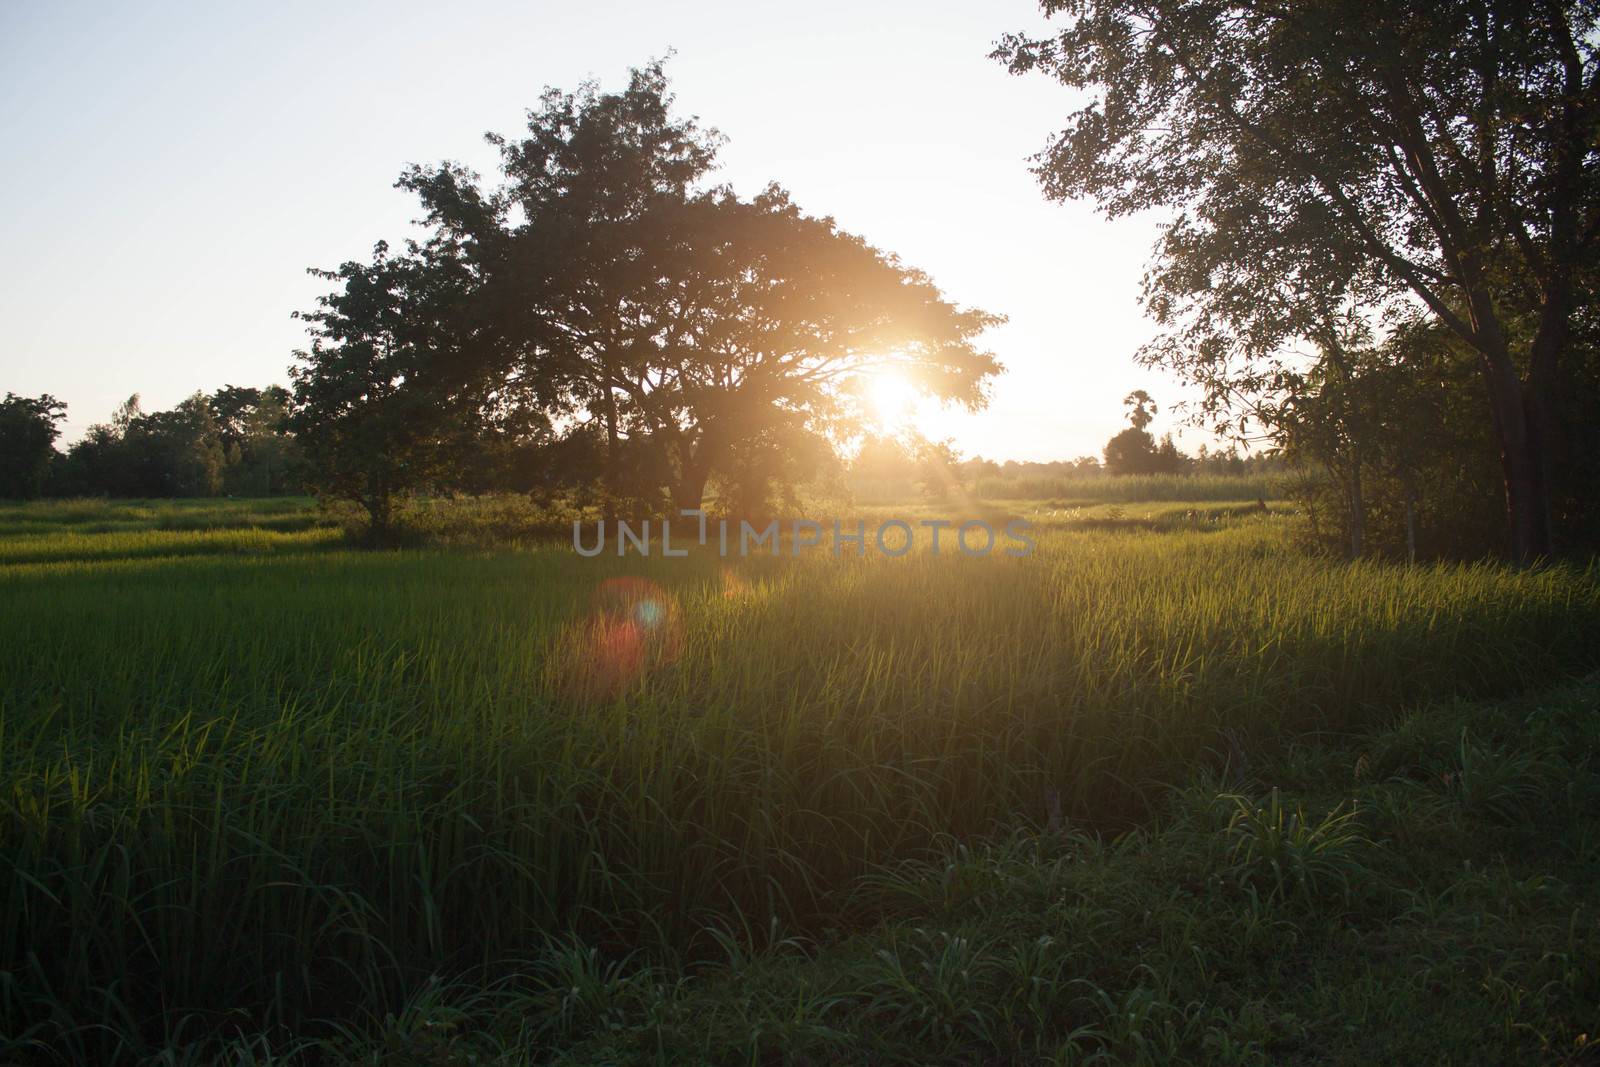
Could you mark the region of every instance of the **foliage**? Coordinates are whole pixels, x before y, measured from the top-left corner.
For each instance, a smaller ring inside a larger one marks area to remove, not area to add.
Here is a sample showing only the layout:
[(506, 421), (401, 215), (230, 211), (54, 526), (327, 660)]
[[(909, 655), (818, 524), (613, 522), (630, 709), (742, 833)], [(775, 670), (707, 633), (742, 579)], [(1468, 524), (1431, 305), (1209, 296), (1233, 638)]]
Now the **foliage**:
[(1054, 36), (1008, 36), (995, 54), (1017, 72), (1039, 70), (1086, 94), (1037, 163), (1041, 184), (1051, 198), (1092, 197), (1113, 217), (1163, 206), (1173, 211), (1146, 282), (1145, 301), (1166, 331), (1142, 353), (1203, 385), (1210, 412), (1221, 419), (1248, 412), (1253, 399), (1290, 388), (1288, 344), (1319, 335), (1351, 305), (1402, 320), (1428, 314), (1473, 350), (1480, 373), (1478, 420), (1498, 438), (1514, 555), (1527, 561), (1552, 551), (1546, 518), (1576, 461), (1568, 437), (1588, 420), (1596, 395), (1572, 393), (1573, 367), (1589, 355), (1569, 342), (1576, 321), (1587, 317), (1600, 228), (1600, 82), (1595, 9), (1585, 4), (1447, 3), (1192, 4), (1178, 0), (1046, 0), (1045, 11), (1067, 21)]
[(109, 423), (95, 425), (62, 456), (57, 456), (46, 491), (52, 496), (101, 495), (128, 497), (192, 497), (236, 493), (265, 495), (297, 491), (301, 482), (298, 449), (287, 427), (289, 396), (280, 386), (259, 390), (228, 386), (209, 397), (197, 392), (169, 411), (144, 413), (137, 393), (122, 405)]
[(1271, 900), (1297, 895), (1309, 904), (1318, 896), (1331, 895), (1335, 889), (1346, 900), (1365, 871), (1359, 854), (1369, 843), (1361, 831), (1354, 811), (1331, 811), (1319, 819), (1309, 819), (1301, 805), (1291, 809), (1275, 787), (1263, 805), (1250, 798), (1238, 796), (1226, 798), (1236, 805), (1225, 832), (1232, 840), (1231, 873), (1241, 885), (1264, 888)]
[[(1346, 738), (1291, 744), (1260, 756), (1258, 777), (1283, 786), (1245, 797), (1219, 796), (1210, 769), (1192, 771), (1151, 824), (1119, 838), (1076, 826), (1024, 827), (974, 842), (946, 839), (925, 857), (880, 869), (857, 883), (857, 899), (874, 903), (877, 923), (812, 944), (793, 937), (751, 960), (682, 977), (638, 962), (631, 974), (657, 991), (650, 1010), (635, 1009), (540, 1062), (611, 1062), (680, 1055), (700, 1062), (1043, 1063), (1209, 1064), (1586, 1062), (1594, 1054), (1593, 1011), (1600, 984), (1587, 961), (1596, 952), (1594, 854), (1578, 798), (1600, 791), (1593, 712), (1600, 695), (1592, 682), (1501, 705), (1432, 705)], [(1369, 753), (1418, 736), (1444, 748), (1461, 730), (1496, 733), (1505, 745), (1503, 774), (1540, 816), (1508, 818), (1440, 800), (1402, 777), (1376, 779), (1364, 769)], [(522, 1063), (486, 1013), (480, 1040), (489, 1063)], [(1273, 842), (1253, 851), (1240, 881), (1244, 839)], [(1281, 854), (1284, 893), (1264, 856)], [(1230, 807), (1249, 816), (1217, 821)]]
[(915, 466), (915, 483), (926, 500), (941, 501), (967, 496), (963, 470), (959, 462), (959, 454), (950, 440), (937, 441), (918, 438), (912, 442), (912, 456)]
[[(1246, 876), (1215, 814), (1188, 876), (1128, 873), (1114, 885), (1146, 887), (1125, 909), (1079, 913), (1103, 867), (1008, 865), (973, 920), (996, 915), (996, 927), (969, 932), (924, 911), (868, 950), (842, 986), (754, 986), (704, 1002), (662, 968), (728, 957), (706, 927), (737, 931), (756, 956), (773, 940), (824, 938), (861, 917), (860, 879), (950, 837), (969, 843), (1020, 816), (1118, 832), (1160, 815), (1165, 789), (1236, 749), (1259, 775), (1294, 737), (1359, 729), (1419, 700), (1514, 691), (1559, 672), (1592, 670), (1600, 593), (1592, 570), (1349, 566), (1296, 554), (1281, 520), (1246, 509), (1212, 526), (1122, 533), (1058, 526), (1036, 511), (1038, 551), (1025, 559), (909, 558), (597, 559), (575, 567), (569, 545), (528, 543), (493, 551), (350, 552), (329, 527), (225, 528), (223, 518), (261, 505), (192, 501), (158, 506), (47, 502), (0, 513), (0, 571), (11, 623), (1, 642), (0, 958), (18, 961), (0, 992), (9, 1059), (55, 1050), (68, 1059), (109, 1063), (181, 1048), (214, 1059), (229, 1036), (380, 1043), (466, 1053), (491, 1030), (530, 1056), (581, 1041), (614, 1042), (612, 1060), (637, 1060), (654, 1038), (744, 1049), (831, 1040), (933, 1061), (988, 1047), (1014, 1059), (1076, 1043), (1126, 1060), (1217, 1038), (1263, 1041), (1246, 1016), (1191, 1018), (1201, 967), (1170, 977), (1133, 972), (1156, 934), (1187, 960), (1194, 915), (1218, 916), (1206, 947), (1236, 978), (1279, 951), (1285, 930), (1329, 946), (1314, 918), (1344, 895), (1309, 840), (1310, 913), (1298, 881)], [(1555, 751), (1580, 766), (1590, 749), (1555, 746), (1550, 722), (1531, 773), (1539, 796), (1493, 770), (1519, 735), (1478, 725), (1420, 744), (1427, 766), (1403, 788), (1423, 791), (1436, 817), (1505, 820), (1543, 796), (1576, 814), (1600, 798), (1583, 778), (1550, 774)], [(1512, 1014), (1566, 1030), (1569, 995), (1512, 969), (1505, 980), (1555, 998)], [(1069, 908), (1057, 928), (1016, 925), (1020, 894)], [(927, 882), (919, 892), (981, 890), (988, 876), (978, 869)], [(634, 623), (672, 626), (645, 658), (627, 634)], [(776, 946), (757, 983), (792, 972), (796, 949)], [(577, 696), (573, 673), (614, 672), (603, 692)], [(1321, 855), (1382, 871), (1406, 864), (1356, 852)], [(603, 595), (617, 578), (631, 593), (626, 618)], [(1262, 796), (1268, 787), (1246, 779), (1212, 791)], [(1411, 756), (1396, 746), (1380, 762), (1401, 775)], [(1380, 842), (1394, 835), (1363, 813), (1362, 832)], [(1339, 798), (1307, 806), (1313, 828)], [(1394, 811), (1362, 798), (1359, 810), (1387, 820)], [(1552, 947), (1542, 925), (1529, 960)], [(1349, 877), (1359, 905), (1371, 880)]]
[(203, 394), (195, 393), (170, 411), (144, 413), (135, 394), (119, 409), (110, 425), (96, 425), (70, 451), (62, 468), (61, 491), (76, 494), (103, 492), (118, 496), (175, 497), (216, 495), (221, 489), (225, 455), (212, 409)]
[(1262, 404), (1259, 415), (1285, 455), (1302, 466), (1295, 496), (1305, 507), (1314, 537), (1356, 557), (1367, 554), (1404, 558), (1482, 555), (1487, 548), (1505, 545), (1503, 518), (1496, 506), (1494, 441), (1473, 410), (1473, 369), (1458, 344), (1437, 327), (1402, 330), (1377, 345), (1359, 328), (1345, 337), (1328, 335), (1315, 363), (1294, 377), (1293, 387), (1281, 402)]
[(25, 499), (39, 496), (43, 492), (55, 454), (54, 443), (61, 433), (57, 423), (65, 418), (66, 406), (48, 394), (34, 398), (24, 397), (8, 392), (0, 405), (0, 498)]
[(224, 452), (223, 491), (231, 495), (260, 497), (293, 491), (299, 487), (300, 459), (298, 445), (288, 433), (293, 398), (285, 388), (276, 385), (258, 389), (229, 385), (211, 395), (209, 401)]
[(341, 286), (319, 300), (319, 310), (303, 313), (313, 337), (312, 349), (298, 353), (294, 369), (294, 428), (314, 485), (323, 493), (357, 502), (367, 511), (375, 537), (388, 535), (398, 498), (415, 489), (461, 485), (493, 440), (534, 441), (549, 427), (532, 397), (535, 387), (527, 383), (486, 383), (474, 371), (494, 347), (494, 335), (473, 323), (466, 298), (477, 283), (445, 240), (437, 239), (426, 245), (410, 243), (404, 253), (391, 254), (386, 244), (376, 246), (370, 263), (347, 262), (334, 272), (312, 272)]
[(1159, 409), (1146, 390), (1136, 390), (1125, 397), (1124, 404), (1128, 409), (1129, 428), (1113, 436), (1104, 448), (1104, 469), (1112, 475), (1153, 475), (1182, 473), (1190, 459), (1177, 449), (1170, 435), (1165, 435), (1158, 446), (1147, 429)]
[[(608, 488), (614, 498), (649, 496), (665, 487), (678, 507), (697, 507), (713, 473), (738, 482), (776, 478), (773, 441), (816, 441), (844, 426), (850, 415), (848, 384), (859, 375), (895, 367), (923, 391), (973, 406), (983, 403), (983, 384), (1000, 366), (973, 342), (998, 317), (951, 304), (926, 276), (838, 227), (832, 219), (806, 215), (775, 185), (746, 201), (727, 188), (699, 187), (714, 162), (718, 138), (691, 119), (675, 119), (664, 73), (659, 63), (634, 72), (624, 92), (603, 94), (592, 83), (571, 94), (548, 90), (520, 139), (490, 137), (502, 152), (502, 185), (488, 190), (455, 164), (409, 170), (400, 183), (421, 197), (444, 269), (475, 280), (456, 295), (458, 309), (497, 340), (496, 361), (471, 364), (482, 388), (501, 389), (506, 382), (537, 381), (549, 391), (540, 398), (549, 419), (588, 418), (604, 425)], [(624, 472), (624, 440), (653, 455), (664, 479), (649, 470)], [(744, 498), (763, 498), (765, 490), (747, 486)]]

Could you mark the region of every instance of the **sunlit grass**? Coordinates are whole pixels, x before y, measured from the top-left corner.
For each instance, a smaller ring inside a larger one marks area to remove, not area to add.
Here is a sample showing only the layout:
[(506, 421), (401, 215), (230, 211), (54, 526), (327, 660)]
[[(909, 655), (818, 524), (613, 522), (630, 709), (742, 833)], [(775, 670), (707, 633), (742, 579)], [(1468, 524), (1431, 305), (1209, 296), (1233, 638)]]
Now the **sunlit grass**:
[(1067, 505), (1101, 502), (1135, 503), (1157, 501), (1251, 502), (1260, 499), (1270, 501), (1285, 497), (1294, 478), (1291, 474), (1258, 475), (1089, 475), (1062, 477), (986, 476), (977, 479), (971, 488), (976, 495), (991, 499), (1048, 499), (1061, 501)]
[[(355, 552), (329, 527), (158, 529), (162, 515), (59, 504), (61, 532), (0, 537), (0, 835), (0, 959), (22, 961), (0, 993), (1, 1032), (39, 1034), (101, 1056), (120, 1039), (168, 1040), (172, 1027), (265, 1026), (389, 1003), (430, 974), (458, 973), (538, 951), (549, 937), (579, 933), (609, 950), (646, 944), (653, 953), (702, 953), (707, 926), (732, 921), (810, 930), (850, 920), (843, 893), (880, 864), (1021, 821), (1060, 816), (1109, 831), (1150, 817), (1171, 781), (1235, 748), (1266, 752), (1304, 731), (1350, 730), (1402, 706), (1444, 696), (1501, 694), (1600, 664), (1600, 580), (1593, 569), (1342, 565), (1294, 552), (1283, 514), (1146, 504), (1117, 515), (1057, 515), (1045, 504), (1034, 556), (866, 558), (577, 558), (565, 542), (534, 539), (514, 547)], [(608, 579), (648, 579), (650, 630), (619, 649), (616, 607), (596, 599)], [(141, 522), (147, 528), (81, 533), (84, 522)]]

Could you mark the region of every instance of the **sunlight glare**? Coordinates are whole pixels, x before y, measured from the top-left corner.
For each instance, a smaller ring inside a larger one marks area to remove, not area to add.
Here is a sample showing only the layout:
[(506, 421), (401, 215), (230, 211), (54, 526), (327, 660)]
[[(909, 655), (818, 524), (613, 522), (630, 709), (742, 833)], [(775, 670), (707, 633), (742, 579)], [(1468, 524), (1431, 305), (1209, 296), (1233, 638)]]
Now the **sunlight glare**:
[(881, 432), (892, 432), (904, 430), (910, 427), (915, 417), (919, 396), (914, 386), (902, 375), (895, 371), (882, 371), (871, 376), (864, 389), (864, 395), (870, 415)]

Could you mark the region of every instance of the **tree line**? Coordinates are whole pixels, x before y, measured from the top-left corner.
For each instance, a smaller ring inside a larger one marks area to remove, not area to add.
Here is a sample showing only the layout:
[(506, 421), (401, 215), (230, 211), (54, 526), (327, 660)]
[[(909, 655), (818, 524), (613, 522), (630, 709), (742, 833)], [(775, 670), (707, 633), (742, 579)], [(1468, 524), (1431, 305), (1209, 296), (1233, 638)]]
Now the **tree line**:
[[(1044, 0), (1058, 30), (1003, 38), (994, 54), (1016, 74), (1041, 73), (1075, 90), (1080, 103), (1034, 163), (1048, 198), (1093, 198), (1110, 217), (1156, 209), (1168, 213), (1143, 290), (1157, 333), (1138, 356), (1198, 387), (1197, 422), (1228, 438), (1280, 452), (1309, 472), (1302, 494), (1315, 528), (1350, 554), (1473, 555), (1496, 550), (1525, 563), (1600, 545), (1600, 8), (1573, 3), (1191, 4), (1183, 0)], [(862, 398), (874, 375), (892, 373), (925, 394), (979, 408), (1000, 365), (980, 341), (999, 316), (950, 302), (928, 276), (800, 206), (777, 184), (750, 198), (710, 182), (722, 136), (675, 111), (660, 63), (635, 71), (622, 91), (547, 91), (516, 136), (490, 135), (500, 160), (493, 182), (452, 163), (409, 167), (397, 184), (418, 198), (423, 236), (317, 274), (333, 288), (305, 318), (312, 343), (294, 359), (289, 423), (307, 487), (360, 503), (380, 531), (415, 489), (574, 486), (611, 511), (696, 507), (714, 483), (719, 500), (750, 509), (836, 462), (838, 444), (863, 437)], [(1148, 432), (1156, 405), (1138, 392), (1128, 398), (1129, 427), (1106, 444), (1105, 469), (1149, 473), (1190, 469), (1195, 461)], [(923, 443), (916, 463), (949, 464), (938, 443)]]
[(305, 465), (288, 421), (293, 397), (281, 385), (258, 388), (227, 386), (209, 395), (197, 392), (168, 411), (144, 412), (136, 394), (118, 408), (107, 423), (95, 424), (63, 454), (56, 447), (67, 406), (51, 396), (22, 397), (10, 392), (0, 404), (0, 498), (24, 499), (41, 496), (195, 497), (225, 494), (255, 496), (306, 491)]
[[(0, 499), (85, 496), (145, 498), (304, 494), (318, 491), (295, 430), (295, 395), (281, 386), (250, 388), (229, 385), (210, 394), (196, 392), (169, 411), (146, 412), (136, 394), (64, 451), (57, 448), (67, 406), (49, 395), (28, 398), (8, 392), (0, 407)], [(788, 454), (763, 485), (765, 503), (788, 502), (802, 482), (826, 491), (848, 492), (852, 484), (869, 484), (936, 498), (977, 485), (1100, 475), (1177, 474), (1243, 475), (1283, 469), (1284, 459), (1276, 452), (1243, 456), (1233, 447), (1185, 455), (1166, 434), (1158, 444), (1145, 429), (1156, 405), (1140, 390), (1128, 397), (1133, 425), (1111, 439), (1104, 455), (1057, 461), (992, 461), (980, 456), (965, 459), (949, 441), (930, 441), (913, 434), (864, 433), (846, 459), (830, 445), (807, 455)], [(600, 487), (605, 475), (605, 442), (590, 425), (518, 445), (481, 438), (470, 441), (471, 461), (461, 463), (461, 477), (430, 486), (447, 492), (578, 493)]]

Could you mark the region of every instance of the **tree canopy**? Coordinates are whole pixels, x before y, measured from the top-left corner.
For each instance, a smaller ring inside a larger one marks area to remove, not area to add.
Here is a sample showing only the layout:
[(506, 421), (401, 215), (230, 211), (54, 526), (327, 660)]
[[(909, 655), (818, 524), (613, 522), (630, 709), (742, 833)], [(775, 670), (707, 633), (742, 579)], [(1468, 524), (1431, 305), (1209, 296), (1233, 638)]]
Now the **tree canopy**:
[[(807, 215), (775, 184), (747, 199), (724, 186), (704, 186), (721, 139), (691, 118), (676, 118), (664, 73), (658, 64), (634, 72), (625, 91), (608, 94), (589, 84), (574, 93), (547, 91), (520, 139), (490, 135), (503, 154), (500, 182), (493, 187), (455, 164), (410, 168), (399, 182), (420, 197), (433, 236), (398, 263), (385, 258), (325, 275), (346, 287), (310, 316), (318, 338), (297, 372), (304, 430), (315, 454), (365, 456), (361, 481), (393, 483), (400, 456), (413, 474), (427, 466), (420, 443), (466, 410), (450, 399), (510, 389), (533, 396), (551, 425), (569, 433), (594, 420), (604, 427), (607, 484), (614, 497), (664, 489), (679, 506), (698, 507), (711, 474), (746, 470), (762, 441), (849, 432), (856, 378), (891, 369), (926, 393), (976, 408), (999, 364), (976, 340), (999, 317), (949, 302), (929, 278), (825, 218)], [(399, 314), (398, 295), (431, 286), (439, 304), (418, 322), (415, 310)], [(399, 417), (392, 442), (376, 416), (377, 405), (426, 408), (429, 418)], [(644, 452), (655, 458), (624, 477), (624, 460)], [(346, 314), (370, 297), (374, 293), (383, 313)], [(382, 448), (359, 443), (370, 430)]]
[(1561, 519), (1560, 479), (1571, 469), (1569, 443), (1592, 398), (1576, 401), (1567, 385), (1579, 377), (1569, 340), (1575, 315), (1587, 306), (1600, 227), (1600, 65), (1596, 57), (1599, 10), (1588, 4), (1412, 1), (1378, 5), (1352, 0), (1276, 3), (1173, 0), (1044, 0), (1045, 11), (1067, 22), (1054, 36), (1008, 36), (995, 53), (1016, 72), (1039, 70), (1087, 95), (1037, 160), (1040, 180), (1051, 198), (1093, 197), (1114, 217), (1157, 207), (1172, 211), (1146, 281), (1145, 300), (1164, 331), (1142, 354), (1203, 384), (1212, 414), (1284, 387), (1285, 353), (1298, 339), (1317, 338), (1350, 306), (1393, 321), (1433, 316), (1474, 351), (1499, 445), (1514, 552), (1526, 560), (1550, 552), (1552, 508)]

